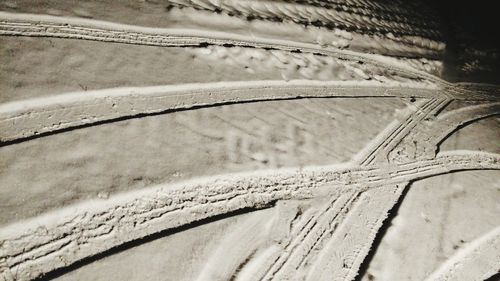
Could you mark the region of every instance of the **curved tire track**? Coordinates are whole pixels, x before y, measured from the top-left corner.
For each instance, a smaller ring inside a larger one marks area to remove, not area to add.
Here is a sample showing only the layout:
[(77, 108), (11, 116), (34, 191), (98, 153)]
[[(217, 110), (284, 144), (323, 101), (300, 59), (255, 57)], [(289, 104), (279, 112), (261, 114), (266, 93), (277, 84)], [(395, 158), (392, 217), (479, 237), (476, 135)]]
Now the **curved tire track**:
[[(350, 165), (341, 165), (311, 168), (270, 171), (263, 173), (251, 173), (237, 174), (187, 182), (172, 186), (161, 186), (142, 191), (125, 194), (108, 201), (91, 201), (33, 219), (6, 226), (0, 229), (0, 276), (7, 278), (17, 272), (17, 280), (30, 280), (56, 269), (68, 266), (79, 260), (102, 252), (127, 242), (169, 229), (175, 228), (207, 218), (235, 211), (244, 208), (263, 208), (278, 200), (297, 198), (309, 198), (323, 192), (341, 194), (347, 190), (364, 190), (444, 173), (456, 170), (477, 169), (500, 169), (500, 155), (488, 153), (470, 152), (456, 152), (439, 155), (436, 159), (411, 163), (390, 169), (357, 168)], [(333, 191), (329, 186), (336, 187)]]
[(458, 281), (463, 280), (480, 281), (485, 280), (500, 272), (500, 227), (496, 227), (491, 231), (471, 242), (463, 249), (459, 251), (449, 259), (445, 263), (426, 279), (428, 281)]
[(435, 94), (436, 90), (431, 87), (427, 89), (415, 89), (408, 85), (404, 89), (404, 84), (387, 85), (369, 82), (326, 82), (297, 80), (287, 82), (281, 81), (222, 82), (218, 83), (194, 84), (129, 88), (120, 88), (72, 93), (42, 98), (7, 103), (0, 105), (0, 143), (25, 139), (39, 135), (61, 131), (66, 129), (135, 117), (157, 114), (179, 110), (235, 103), (303, 98), (348, 97), (427, 97)]
[(228, 47), (235, 46), (249, 47), (265, 49), (277, 49), (285, 51), (301, 52), (329, 56), (346, 60), (359, 61), (385, 67), (389, 69), (416, 79), (426, 80), (445, 85), (452, 85), (431, 74), (416, 69), (379, 55), (372, 55), (349, 51), (329, 48), (323, 48), (313, 44), (300, 43), (293, 41), (252, 37), (221, 32), (180, 29), (154, 28), (120, 24), (102, 21), (67, 17), (57, 17), (45, 15), (19, 14), (0, 12), (0, 35), (13, 36), (48, 37), (99, 41), (108, 42), (166, 47), (176, 47), (216, 45)]
[[(500, 114), (500, 102), (492, 102), (483, 104), (464, 107), (447, 112), (421, 124), (420, 129), (412, 132), (408, 135), (397, 149), (391, 152), (394, 156), (390, 158), (398, 158), (401, 163), (410, 159), (420, 159), (425, 158), (430, 159), (434, 157), (439, 149), (440, 144), (460, 128), (465, 125), (481, 119)], [(409, 148), (413, 148), (410, 154)]]

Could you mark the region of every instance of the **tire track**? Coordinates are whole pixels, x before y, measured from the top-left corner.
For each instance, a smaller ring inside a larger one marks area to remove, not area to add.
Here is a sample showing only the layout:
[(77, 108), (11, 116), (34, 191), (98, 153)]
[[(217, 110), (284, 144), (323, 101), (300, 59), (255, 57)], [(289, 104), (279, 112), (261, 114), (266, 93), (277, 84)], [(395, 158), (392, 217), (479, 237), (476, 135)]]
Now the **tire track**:
[[(387, 157), (392, 150), (400, 144), (404, 137), (408, 135), (414, 127), (420, 125), (417, 132), (422, 128), (421, 121), (430, 116), (435, 115), (451, 101), (446, 97), (441, 99), (431, 99), (427, 101), (420, 107), (408, 114), (404, 122), (398, 123), (396, 122), (388, 127), (378, 138), (374, 140), (376, 146), (370, 145), (366, 147), (372, 151), (366, 156), (365, 161), (361, 161), (360, 165), (363, 166), (369, 165), (379, 158), (381, 153)], [(345, 273), (345, 275), (339, 275), (337, 279), (346, 280), (354, 278), (359, 267), (362, 261), (358, 256), (346, 266), (345, 262), (340, 268), (337, 263), (333, 269), (327, 266), (333, 257), (329, 256), (326, 261), (322, 259), (319, 260), (320, 265), (314, 265), (315, 270), (310, 280), (321, 280), (321, 278), (329, 278), (334, 275)], [(370, 182), (390, 183), (392, 177), (397, 177), (402, 173), (405, 175), (414, 174), (416, 169), (407, 163), (399, 166), (396, 172), (388, 172), (391, 178), (387, 177), (379, 178), (373, 175), (363, 178), (369, 178)], [(292, 274), (298, 270), (299, 266), (284, 268), (282, 272), (276, 271), (271, 271), (276, 275), (267, 276), (266, 280), (276, 278), (279, 280), (286, 280), (291, 278)], [(342, 243), (338, 241), (334, 244), (338, 246), (332, 250), (323, 249), (323, 252), (338, 253), (338, 247), (342, 247)], [(356, 253), (368, 252), (369, 248), (369, 244), (365, 244), (363, 250), (353, 251)], [(381, 222), (387, 213), (383, 211), (378, 224), (377, 229), (381, 226)], [(371, 231), (369, 236), (365, 237), (372, 240), (376, 232)], [(419, 172), (426, 172), (431, 171), (428, 169), (417, 168)], [(327, 268), (328, 274), (322, 275), (322, 268)], [(324, 216), (324, 212), (317, 215), (319, 217)], [(306, 247), (310, 247), (310, 243), (304, 243)], [(393, 198), (395, 200), (388, 200), (394, 203), (398, 200)], [(393, 204), (386, 207), (388, 211)], [(280, 262), (284, 265), (288, 260)], [(290, 258), (290, 260), (297, 259), (297, 257)], [(317, 221), (317, 217), (312, 220)], [(304, 259), (306, 255), (301, 256)], [(306, 236), (303, 240), (307, 240)], [(346, 272), (345, 268), (349, 269)], [(381, 142), (377, 140), (384, 140)], [(282, 269), (281, 266), (278, 270)]]
[(418, 126), (421, 126), (421, 121), (430, 116), (436, 113), (446, 106), (452, 99), (445, 97), (443, 98), (430, 99), (430, 100), (424, 102), (421, 106), (417, 105), (408, 113), (403, 117), (404, 121), (396, 121), (391, 124), (375, 138), (373, 142), (362, 151), (355, 157), (355, 161), (361, 165), (370, 165), (377, 161), (390, 161), (389, 156), (390, 152), (396, 148), (406, 135), (407, 135)]
[[(454, 169), (445, 171), (457, 163), (463, 165), (472, 158), (477, 157), (477, 152), (464, 152), (456, 151), (439, 155), (436, 159), (428, 160), (425, 165), (421, 165), (422, 162), (409, 162), (392, 168), (357, 171), (352, 171), (350, 175), (360, 181), (343, 182), (345, 185), (365, 187), (370, 189), (360, 188), (342, 208), (350, 211), (345, 216), (335, 217), (327, 222), (322, 219), (329, 212), (330, 208), (335, 201), (329, 202), (326, 208), (314, 216), (311, 221), (315, 231), (309, 230), (305, 235), (296, 235), (292, 250), (299, 250), (290, 253), (290, 250), (285, 250), (279, 258), (275, 261), (262, 280), (290, 280), (300, 272), (309, 272), (306, 280), (351, 280), (355, 277), (360, 266), (369, 250), (375, 236), (387, 216), (387, 213), (397, 201), (407, 182), (431, 176), (437, 171), (441, 170), (439, 174), (449, 173)], [(463, 159), (454, 161), (449, 159), (461, 154), (469, 155)], [(365, 229), (359, 233), (349, 235), (355, 227)], [(327, 226), (334, 226), (328, 230), (329, 236), (324, 236)], [(346, 239), (347, 235), (354, 236), (358, 239)], [(312, 264), (312, 268), (306, 268), (304, 264)], [(382, 187), (391, 190), (379, 191)], [(395, 184), (395, 190), (391, 189), (391, 184)], [(324, 244), (317, 248), (313, 251), (316, 245)], [(360, 223), (360, 217), (366, 220)], [(351, 219), (355, 220), (351, 223), (347, 223)], [(363, 200), (363, 204), (357, 202)]]
[(136, 26), (93, 20), (65, 17), (57, 17), (45, 15), (19, 14), (0, 12), (0, 35), (15, 36), (46, 37), (62, 38), (145, 45), (165, 47), (184, 47), (188, 46), (195, 47), (211, 45), (217, 45), (227, 47), (236, 46), (258, 48), (267, 50), (272, 49), (295, 52), (309, 53), (333, 57), (346, 60), (361, 61), (379, 66), (419, 79), (423, 79), (444, 85), (449, 83), (431, 74), (413, 68), (393, 60), (387, 60), (385, 56), (364, 54), (350, 51), (318, 47), (317, 45), (284, 40), (269, 39), (254, 37), (250, 39), (246, 36), (220, 32), (182, 29), (154, 28)]
[(296, 235), (292, 241), (287, 245), (282, 253), (269, 267), (264, 276), (254, 280), (289, 280), (294, 277), (289, 274), (297, 273), (297, 270), (306, 258), (317, 245), (327, 239), (329, 232), (342, 222), (345, 216), (348, 211), (348, 207), (358, 198), (360, 192), (351, 191), (343, 194), (337, 197), (333, 197), (325, 206), (317, 217), (313, 217), (302, 231)]
[(430, 159), (434, 157), (439, 149), (440, 144), (450, 136), (457, 130), (463, 126), (472, 122), (488, 117), (500, 114), (500, 102), (492, 102), (488, 103), (460, 108), (446, 113), (422, 125), (422, 129), (412, 132), (396, 150), (392, 152), (393, 156), (391, 158), (397, 159), (401, 162), (410, 159), (425, 158)]
[[(285, 248), (284, 252), (273, 261), (263, 279), (291, 279), (298, 269), (307, 270), (306, 263), (314, 263), (310, 280), (330, 278), (353, 279), (390, 206), (399, 198), (401, 186), (412, 180), (463, 169), (500, 169), (500, 154), (473, 152), (447, 152), (416, 161), (405, 158), (404, 164), (392, 163), (390, 153), (405, 143), (413, 131), (428, 140), (440, 139), (435, 130), (448, 134), (478, 114), (489, 116), (497, 104), (447, 114), (437, 118), (427, 132), (423, 121), (436, 115), (452, 99), (492, 99), (492, 93), (451, 84), (432, 75), (393, 63), (384, 62), (381, 57), (318, 48), (313, 45), (278, 40), (254, 39), (223, 33), (146, 28), (95, 21), (43, 16), (11, 14), (0, 12), (0, 35), (65, 38), (158, 46), (202, 47), (213, 45), (228, 47), (237, 46), (303, 52), (349, 60), (358, 60), (391, 69), (412, 77), (415, 82), (406, 84), (340, 83), (292, 81), (246, 82), (102, 90), (5, 104), (0, 106), (0, 146), (70, 129), (179, 110), (236, 103), (300, 98), (351, 97), (417, 97), (430, 99), (389, 126), (356, 160), (359, 167), (352, 164), (271, 171), (264, 173), (246, 173), (195, 180), (172, 186), (153, 187), (144, 191), (128, 193), (106, 201), (91, 201), (0, 229), (0, 275), (5, 279), (29, 280), (118, 246), (157, 233), (244, 208), (258, 209), (271, 206), (278, 200), (309, 198), (329, 194), (331, 200), (318, 215), (309, 220)], [(192, 7), (201, 2), (199, 9), (234, 11), (240, 16), (262, 15), (266, 18), (279, 17), (303, 23), (316, 19), (324, 26), (336, 26), (355, 29), (359, 20), (364, 21), (364, 11), (353, 17), (354, 9), (346, 13), (318, 7), (301, 12), (300, 5), (278, 4), (274, 2), (228, 1), (222, 3), (209, 1), (174, 0), (181, 5)], [(497, 231), (467, 248), (449, 262), (460, 270), (478, 266), (469, 262), (469, 255), (498, 239)], [(405, 22), (383, 18), (367, 31), (406, 30), (409, 25)], [(472, 116), (462, 121), (462, 114), (467, 111)], [(348, 253), (348, 256), (334, 256), (337, 252)], [(446, 93), (437, 99), (439, 89)], [(445, 264), (441, 272), (449, 271)], [(358, 215), (367, 221), (357, 220)]]
[[(436, 159), (409, 163), (400, 167), (394, 166), (390, 169), (378, 169), (341, 165), (295, 169), (285, 169), (236, 174), (195, 180), (174, 185), (153, 187), (149, 189), (125, 194), (106, 200), (83, 203), (12, 225), (8, 225), (0, 229), (0, 276), (7, 278), (14, 272), (19, 272), (19, 280), (30, 280), (56, 269), (68, 266), (77, 261), (97, 254), (127, 242), (139, 239), (152, 234), (186, 225), (200, 220), (246, 208), (263, 208), (271, 205), (278, 200), (309, 198), (325, 193), (343, 194), (348, 191), (362, 192), (374, 188), (390, 185), (458, 170), (477, 169), (500, 169), (500, 155), (488, 153), (470, 152), (456, 152), (439, 154)], [(399, 170), (413, 172), (397, 175)], [(61, 243), (62, 239), (72, 241), (68, 244)]]
[[(317, 278), (330, 278), (335, 275), (342, 280), (349, 280), (354, 277), (376, 234), (386, 216), (388, 211), (397, 201), (404, 185), (390, 192), (379, 192), (372, 189), (359, 189), (354, 197), (362, 196), (366, 202), (362, 205), (354, 206), (356, 201), (352, 200), (345, 203), (342, 208), (355, 209), (346, 214), (347, 218), (341, 216), (340, 219), (326, 221), (322, 219), (335, 201), (330, 202), (326, 209), (313, 218), (310, 223), (314, 226), (315, 231), (309, 231), (304, 235), (297, 235), (293, 244), (297, 251), (290, 253), (286, 250), (275, 262), (264, 278), (258, 280), (289, 280), (304, 269), (303, 265), (309, 260), (309, 264), (314, 262), (320, 250), (323, 257), (319, 259), (320, 265), (315, 264), (313, 269), (309, 271), (313, 274), (310, 280), (323, 280)], [(392, 184), (400, 184), (415, 179), (429, 176), (438, 170), (451, 168), (452, 164), (448, 160), (455, 153), (440, 155), (441, 161), (432, 160), (423, 167), (416, 163), (407, 163), (396, 168), (385, 170), (375, 169), (361, 172), (351, 171), (352, 178), (360, 179), (360, 181), (354, 181), (344, 182), (345, 185), (356, 186), (373, 186), (383, 187)], [(344, 253), (354, 253), (355, 257), (350, 259), (348, 263), (337, 264), (328, 262), (334, 260), (339, 261), (338, 253), (340, 247), (359, 246), (358, 244), (350, 244), (342, 239), (335, 230), (352, 227), (350, 224), (345, 225), (344, 220), (358, 216), (357, 211), (366, 214), (366, 219), (371, 222), (359, 227), (367, 227), (368, 236), (360, 235), (359, 240), (365, 241), (361, 247), (344, 251)], [(323, 235), (326, 231), (327, 225), (334, 226), (329, 231), (336, 242), (324, 242), (329, 239)], [(324, 248), (315, 249), (315, 254), (309, 255), (315, 246), (322, 243), (329, 245)], [(367, 196), (379, 197), (381, 201), (366, 201)], [(448, 164), (442, 165), (442, 160)], [(333, 269), (326, 264), (333, 265)], [(323, 275), (322, 270), (328, 272)], [(442, 173), (451, 172), (442, 170)], [(357, 207), (362, 208), (355, 212)], [(379, 206), (385, 206), (382, 210)], [(321, 270), (318, 273), (315, 269)]]
[(0, 105), (0, 143), (25, 140), (37, 136), (54, 133), (69, 129), (122, 120), (124, 119), (164, 113), (180, 110), (237, 103), (263, 101), (304, 98), (349, 97), (426, 97), (435, 94), (436, 90), (431, 87), (427, 89), (401, 88), (404, 84), (386, 85), (370, 82), (325, 82), (296, 80), (287, 82), (283, 81), (222, 82), (218, 83), (173, 85), (136, 88), (120, 88), (73, 93), (49, 97), (7, 103)]
[(402, 184), (387, 186), (375, 189), (371, 189), (363, 193), (358, 201), (352, 204), (352, 209), (347, 216), (338, 229), (329, 240), (318, 255), (317, 259), (309, 270), (310, 274), (308, 275), (307, 280), (354, 280), (360, 266), (371, 247), (373, 241), (383, 222), (387, 217), (389, 211), (396, 203), (399, 199), (407, 183)]
[(500, 272), (500, 227), (497, 227), (489, 232), (466, 245), (465, 248), (459, 251), (450, 258), (425, 280), (429, 281), (452, 281), (469, 280), (480, 281), (485, 280)]
[(355, 61), (361, 61), (385, 68), (412, 77), (417, 80), (425, 80), (445, 87), (449, 91), (467, 98), (487, 96), (495, 98), (496, 94), (487, 90), (493, 88), (498, 90), (497, 86), (478, 83), (450, 83), (424, 71), (419, 71), (405, 64), (380, 55), (375, 55), (343, 50), (317, 47), (317, 45), (284, 40), (269, 39), (254, 37), (250, 40), (245, 36), (221, 32), (180, 29), (154, 28), (137, 26), (94, 20), (66, 17), (58, 17), (46, 15), (11, 13), (0, 11), (0, 35), (7, 36), (52, 37), (120, 43), (169, 47), (178, 47), (216, 45), (225, 47), (238, 46), (265, 49), (275, 49), (284, 51), (309, 53), (334, 57), (340, 59)]

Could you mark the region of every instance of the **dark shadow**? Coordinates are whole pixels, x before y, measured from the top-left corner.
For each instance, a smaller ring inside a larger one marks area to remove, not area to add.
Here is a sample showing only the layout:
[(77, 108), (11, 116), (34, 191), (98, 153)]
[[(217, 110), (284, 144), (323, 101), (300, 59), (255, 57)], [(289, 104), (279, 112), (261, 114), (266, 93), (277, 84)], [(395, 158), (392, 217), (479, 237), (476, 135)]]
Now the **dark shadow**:
[(500, 272), (496, 274), (495, 274), (487, 279), (483, 280), (486, 281), (500, 281)]
[[(451, 82), (457, 82), (461, 81), (491, 83), (499, 83), (498, 72), (500, 72), (500, 60), (497, 55), (491, 56), (491, 53), (500, 53), (500, 37), (497, 36), (500, 23), (494, 1), (478, 1), (474, 3), (464, 1), (444, 0), (438, 1), (428, 1), (429, 5), (434, 4), (440, 18), (443, 40), (446, 44), (443, 67), (443, 78)], [(484, 68), (471, 69), (467, 70), (468, 66), (477, 64)], [(478, 56), (477, 51), (483, 53)]]

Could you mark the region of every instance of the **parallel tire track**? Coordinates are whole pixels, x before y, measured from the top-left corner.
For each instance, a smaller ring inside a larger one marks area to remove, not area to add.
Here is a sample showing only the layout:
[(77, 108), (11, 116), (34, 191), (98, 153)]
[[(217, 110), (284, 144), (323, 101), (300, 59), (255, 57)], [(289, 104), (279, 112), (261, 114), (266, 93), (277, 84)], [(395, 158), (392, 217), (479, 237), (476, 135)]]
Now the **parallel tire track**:
[(371, 189), (363, 193), (360, 199), (351, 206), (351, 210), (347, 216), (333, 236), (322, 249), (312, 267), (309, 271), (308, 280), (314, 281), (319, 280), (353, 280), (357, 273), (361, 264), (371, 248), (374, 239), (387, 216), (389, 211), (396, 203), (399, 199), (407, 183), (400, 183), (402, 184), (385, 186), (375, 189)]
[(388, 161), (388, 155), (403, 139), (413, 129), (421, 124), (421, 121), (429, 116), (434, 114), (443, 108), (451, 101), (448, 97), (437, 99), (432, 99), (426, 102), (421, 106), (416, 105), (416, 109), (407, 114), (402, 122), (396, 122), (387, 127), (380, 135), (376, 137), (371, 145), (367, 146), (368, 151), (364, 150), (356, 157), (356, 161), (362, 165), (368, 165), (373, 164), (375, 160), (382, 161)]
[(284, 250), (282, 254), (271, 264), (265, 274), (260, 280), (287, 280), (292, 278), (291, 274), (298, 271), (298, 269), (317, 244), (326, 240), (331, 227), (335, 228), (336, 225), (340, 225), (348, 211), (349, 207), (359, 196), (359, 192), (347, 192), (337, 197), (334, 197), (327, 203), (318, 216), (313, 218), (308, 224), (291, 242)]

